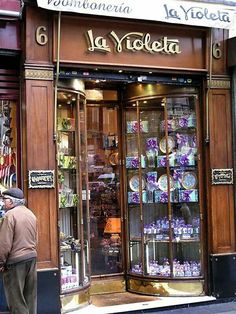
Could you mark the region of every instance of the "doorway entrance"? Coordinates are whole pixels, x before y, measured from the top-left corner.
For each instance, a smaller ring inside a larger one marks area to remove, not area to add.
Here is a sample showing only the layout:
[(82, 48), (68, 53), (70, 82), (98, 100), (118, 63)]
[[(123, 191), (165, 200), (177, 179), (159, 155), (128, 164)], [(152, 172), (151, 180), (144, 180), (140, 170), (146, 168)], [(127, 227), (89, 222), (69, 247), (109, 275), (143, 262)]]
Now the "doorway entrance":
[(123, 272), (123, 261), (121, 230), (121, 200), (120, 185), (121, 171), (119, 163), (119, 127), (118, 123), (119, 109), (116, 104), (92, 103), (88, 100), (87, 107), (87, 132), (88, 154), (88, 175), (90, 195), (89, 207), (90, 209), (90, 231), (91, 265), (91, 276), (99, 276), (113, 274)]

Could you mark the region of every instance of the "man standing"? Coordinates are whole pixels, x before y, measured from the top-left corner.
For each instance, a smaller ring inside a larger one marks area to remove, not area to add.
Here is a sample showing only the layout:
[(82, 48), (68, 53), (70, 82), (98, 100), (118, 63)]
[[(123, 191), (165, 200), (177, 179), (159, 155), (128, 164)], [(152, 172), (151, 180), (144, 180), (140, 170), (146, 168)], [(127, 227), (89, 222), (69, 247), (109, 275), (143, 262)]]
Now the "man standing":
[(6, 213), (3, 219), (0, 229), (0, 269), (3, 273), (3, 281), (6, 298), (11, 314), (36, 314), (37, 310), (37, 278), (36, 261), (37, 253), (36, 249), (37, 239), (37, 221), (35, 216), (30, 209), (25, 206), (25, 201), (23, 191), (18, 188), (11, 188), (2, 192), (2, 196)]

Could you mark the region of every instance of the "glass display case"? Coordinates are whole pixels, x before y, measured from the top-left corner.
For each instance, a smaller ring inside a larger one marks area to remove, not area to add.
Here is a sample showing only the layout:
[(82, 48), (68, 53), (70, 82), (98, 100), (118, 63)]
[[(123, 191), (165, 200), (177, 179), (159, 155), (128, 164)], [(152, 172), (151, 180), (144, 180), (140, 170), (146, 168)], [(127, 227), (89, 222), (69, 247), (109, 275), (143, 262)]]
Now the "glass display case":
[(125, 131), (124, 140), (124, 172), (126, 196), (127, 224), (127, 233), (128, 276), (150, 278), (156, 280), (203, 279), (202, 229), (201, 222), (202, 213), (201, 194), (199, 138), (198, 104), (196, 95), (179, 96), (173, 97), (153, 97), (127, 103), (124, 113), (124, 127)]
[(88, 209), (89, 197), (88, 193), (87, 156), (86, 125), (86, 112), (84, 96), (72, 91), (62, 90), (58, 91), (57, 104), (57, 150), (58, 172), (59, 212), (60, 244), (60, 259), (61, 281), (61, 292), (65, 293), (82, 288), (89, 283), (89, 214)]

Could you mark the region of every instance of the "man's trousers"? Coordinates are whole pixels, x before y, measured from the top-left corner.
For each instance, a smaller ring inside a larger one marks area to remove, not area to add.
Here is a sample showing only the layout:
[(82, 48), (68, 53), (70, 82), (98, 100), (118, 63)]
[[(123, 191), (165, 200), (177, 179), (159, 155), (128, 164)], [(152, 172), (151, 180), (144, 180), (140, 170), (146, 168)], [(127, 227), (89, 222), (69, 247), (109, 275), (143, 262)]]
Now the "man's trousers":
[(4, 287), (6, 298), (8, 305), (11, 314), (37, 314), (37, 277), (36, 262), (36, 258), (24, 261), (14, 264), (8, 265), (6, 270), (3, 273), (3, 279)]

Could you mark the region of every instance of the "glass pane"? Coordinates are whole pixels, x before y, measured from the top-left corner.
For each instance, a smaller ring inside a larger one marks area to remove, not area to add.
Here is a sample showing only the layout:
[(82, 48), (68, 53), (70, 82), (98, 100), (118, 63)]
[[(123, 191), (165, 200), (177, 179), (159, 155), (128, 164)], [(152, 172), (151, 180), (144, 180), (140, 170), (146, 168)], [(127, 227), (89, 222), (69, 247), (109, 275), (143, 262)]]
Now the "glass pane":
[(169, 246), (168, 241), (163, 240), (159, 240), (157, 241), (155, 237), (154, 237), (147, 239), (145, 250), (145, 254), (146, 274), (148, 275), (164, 277), (169, 277), (171, 273), (171, 267), (170, 269), (171, 262), (169, 256)]
[(87, 111), (88, 156), (88, 169), (89, 179), (90, 201), (90, 224), (91, 262), (91, 271), (93, 275), (118, 273), (122, 271), (121, 232), (121, 216), (120, 193), (120, 171), (118, 149), (118, 115), (116, 107), (100, 107), (88, 104)]
[(170, 192), (170, 200), (171, 204), (172, 220), (173, 262), (173, 277), (196, 277), (201, 275), (200, 230), (200, 215), (199, 192), (198, 159), (197, 160), (198, 151), (198, 147), (196, 115), (196, 97), (178, 97), (176, 98), (167, 98), (168, 137), (173, 145), (169, 148), (169, 165), (171, 181), (173, 185)]
[(140, 203), (145, 202), (146, 193), (139, 189), (140, 174), (139, 167), (145, 167), (145, 160), (144, 155), (140, 154), (139, 147), (139, 130), (144, 126), (139, 123), (138, 118), (136, 104), (132, 103), (125, 113), (125, 177), (127, 189), (128, 223), (129, 221), (128, 229), (129, 259), (130, 257), (129, 271), (132, 273), (142, 274), (143, 272), (142, 258), (143, 254), (142, 245), (142, 226), (140, 216), (141, 218), (141, 208)]
[(81, 196), (82, 200), (81, 204), (82, 208), (83, 231), (82, 229), (83, 235), (83, 256), (82, 267), (83, 271), (81, 276), (82, 276), (84, 284), (88, 283), (89, 279), (89, 236), (88, 232), (89, 228), (89, 220), (88, 222), (89, 212), (88, 203), (89, 199), (89, 195), (87, 187), (88, 176), (87, 175), (87, 142), (86, 125), (86, 121), (85, 102), (81, 95), (80, 97), (79, 102), (79, 123), (80, 123), (79, 127), (80, 145), (79, 149), (80, 155), (79, 170), (81, 186)]
[(165, 277), (170, 276), (170, 249), (169, 245), (170, 237), (168, 214), (168, 198), (166, 186), (163, 185), (163, 179), (166, 175), (166, 170), (160, 162), (161, 158), (165, 156), (160, 149), (159, 144), (162, 139), (165, 135), (164, 129), (162, 125), (164, 118), (164, 108), (162, 104), (162, 98), (155, 98), (157, 99), (146, 100), (139, 103), (140, 113), (140, 121), (145, 127), (140, 134), (141, 153), (145, 156), (146, 163), (145, 168), (141, 168), (141, 171), (143, 183), (143, 193), (146, 193), (146, 201), (143, 205), (143, 213), (144, 239), (145, 247), (144, 258), (146, 267), (145, 270), (145, 274), (155, 276)]
[(178, 243), (177, 242), (173, 244), (173, 252), (174, 256), (173, 265), (173, 276), (176, 277), (197, 277), (201, 276), (202, 269), (201, 265), (200, 256), (200, 243), (199, 241), (193, 242), (191, 244), (186, 241), (182, 241)]
[(130, 272), (133, 273), (137, 274), (141, 274), (143, 273), (142, 258), (142, 248), (141, 241), (130, 241), (129, 244), (129, 249), (130, 267)]
[(61, 288), (62, 292), (78, 288), (83, 284), (81, 272), (81, 245), (79, 229), (79, 203), (77, 169), (77, 146), (76, 133), (77, 129), (76, 120), (76, 105), (77, 95), (69, 92), (58, 92), (58, 112), (57, 121), (58, 139), (57, 143), (58, 157), (58, 175), (59, 207), (60, 243), (61, 284)]
[(202, 269), (201, 262), (200, 227), (199, 183), (197, 153), (198, 155), (195, 97), (156, 98), (138, 102), (129, 106), (125, 113), (125, 142), (126, 146), (125, 175), (127, 190), (129, 252), (131, 272), (135, 272), (158, 277), (201, 277)]

